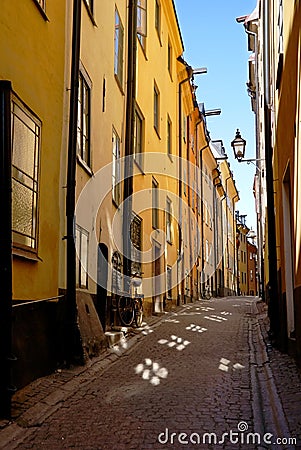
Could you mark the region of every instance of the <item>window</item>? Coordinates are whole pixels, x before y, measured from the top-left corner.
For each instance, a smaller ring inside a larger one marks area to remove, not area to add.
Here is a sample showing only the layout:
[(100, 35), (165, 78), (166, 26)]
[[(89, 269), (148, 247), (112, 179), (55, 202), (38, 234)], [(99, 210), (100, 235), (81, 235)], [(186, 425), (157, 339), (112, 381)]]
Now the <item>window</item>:
[(278, 52), (279, 54), (283, 53), (283, 0), (277, 0), (279, 1), (278, 14)]
[(147, 34), (147, 0), (137, 0), (137, 32), (138, 38), (142, 47), (145, 51), (146, 38)]
[(170, 118), (168, 115), (167, 120), (167, 152), (168, 156), (171, 156), (172, 154), (172, 123)]
[(133, 214), (132, 220), (130, 228), (130, 233), (132, 246), (131, 265), (131, 272), (133, 276), (141, 276), (141, 261), (142, 239), (142, 219), (134, 213)]
[(159, 100), (160, 96), (159, 95), (159, 91), (156, 85), (154, 87), (154, 127), (159, 134), (159, 113), (160, 115), (159, 106)]
[(183, 138), (185, 143), (186, 143), (187, 135), (187, 118), (184, 114), (183, 119)]
[(23, 103), (14, 96), (12, 96), (12, 110), (11, 114), (12, 126), (12, 233), (14, 246), (19, 247), (25, 247), (33, 251), (37, 251), (38, 223), (38, 204), (39, 182), (39, 159), (41, 131), (41, 123), (38, 118), (33, 115)]
[(152, 182), (152, 224), (153, 228), (157, 229), (159, 225), (159, 197), (158, 193), (159, 193), (158, 187), (158, 183), (153, 177)]
[(76, 225), (76, 250), (77, 254), (76, 265), (76, 283), (79, 288), (88, 288), (88, 253), (89, 233), (84, 229), (78, 225)]
[(168, 70), (171, 76), (172, 74), (172, 48), (170, 43), (168, 41), (168, 53), (167, 57), (168, 63)]
[(115, 9), (115, 27), (114, 50), (114, 73), (121, 87), (123, 83), (123, 57), (124, 35), (124, 29), (117, 9)]
[(167, 196), (166, 201), (166, 238), (167, 242), (172, 243), (172, 201)]
[(112, 199), (116, 205), (119, 205), (121, 196), (121, 187), (120, 183), (121, 179), (120, 172), (120, 139), (115, 130), (113, 128), (112, 143), (112, 156), (113, 160), (112, 169)]
[(135, 114), (135, 118), (134, 139), (134, 158), (136, 162), (142, 170), (143, 164), (143, 126), (144, 120), (140, 112), (136, 109)]
[(45, 12), (46, 6), (46, 0), (35, 0), (41, 7)]
[(206, 238), (205, 247), (205, 260), (208, 264), (209, 260), (209, 242)]
[(160, 4), (158, 0), (155, 0), (155, 27), (157, 31), (160, 40), (161, 28), (161, 9)]
[(118, 251), (115, 251), (112, 256), (112, 293), (115, 294), (119, 294), (122, 290), (122, 273), (121, 275), (122, 264), (121, 257)]
[(169, 266), (167, 266), (166, 271), (166, 278), (167, 298), (170, 299), (172, 298), (172, 268)]
[(91, 94), (90, 96), (91, 85), (86, 74), (80, 71), (79, 76), (78, 106), (78, 116), (77, 139), (77, 150), (78, 154), (83, 162), (89, 167), (91, 162), (90, 159), (90, 108)]

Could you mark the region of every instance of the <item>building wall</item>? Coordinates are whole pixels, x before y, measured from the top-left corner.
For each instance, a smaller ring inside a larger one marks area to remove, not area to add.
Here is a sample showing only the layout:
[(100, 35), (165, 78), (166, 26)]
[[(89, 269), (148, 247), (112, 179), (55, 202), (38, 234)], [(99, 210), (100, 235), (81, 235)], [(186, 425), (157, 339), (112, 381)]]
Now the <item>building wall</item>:
[[(300, 359), (301, 352), (301, 331), (300, 284), (301, 280), (300, 259), (300, 220), (298, 212), (299, 206), (300, 181), (298, 174), (300, 155), (300, 25), (301, 10), (299, 2), (292, 4), (284, 0), (283, 5), (283, 35), (279, 34), (276, 26), (272, 26), (271, 45), (274, 54), (273, 102), (275, 106), (275, 117), (273, 130), (275, 155), (273, 168), (274, 172), (276, 194), (275, 198), (278, 257), (279, 314), (286, 318), (280, 320), (280, 333), (282, 345), (297, 354)], [(274, 17), (278, 17), (279, 11), (278, 5), (274, 5), (273, 13)], [(282, 53), (278, 53), (279, 41), (282, 41)], [(285, 311), (284, 316), (280, 311)]]
[(1, 9), (0, 48), (1, 59), (0, 66), (0, 79), (11, 80), (13, 91), (38, 118), (41, 122), (40, 156), (39, 167), (38, 246), (37, 254), (33, 254), (24, 249), (14, 247), (13, 268), (13, 298), (18, 300), (39, 299), (48, 298), (58, 295), (58, 277), (60, 232), (59, 227), (59, 183), (64, 87), (64, 66), (65, 10), (65, 3), (60, 1), (48, 2), (46, 12), (47, 18), (33, 0), (17, 5), (13, 2), (4, 3)]

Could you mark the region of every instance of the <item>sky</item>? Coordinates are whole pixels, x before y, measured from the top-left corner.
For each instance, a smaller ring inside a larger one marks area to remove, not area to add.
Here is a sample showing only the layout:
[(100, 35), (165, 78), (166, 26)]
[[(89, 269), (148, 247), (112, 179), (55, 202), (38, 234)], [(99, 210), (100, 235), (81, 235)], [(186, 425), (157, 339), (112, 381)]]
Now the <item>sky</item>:
[(253, 183), (256, 166), (250, 164), (237, 162), (234, 157), (232, 148), (230, 144), (235, 137), (236, 129), (240, 128), (241, 136), (247, 141), (245, 158), (255, 158), (255, 116), (251, 109), (251, 102), (247, 93), (246, 84), (248, 80), (248, 59), (250, 55), (247, 46), (247, 38), (243, 24), (236, 23), (236, 17), (250, 14), (256, 6), (256, 0), (174, 0), (185, 50), (183, 56), (186, 62), (194, 68), (207, 67), (207, 74), (196, 75), (194, 81), (198, 88), (196, 93), (198, 102), (203, 102), (207, 110), (221, 108), (221, 116), (207, 116), (207, 126), (212, 140), (222, 139), (241, 200), (236, 204), (236, 210), (247, 215), (246, 220), (247, 226), (256, 230), (256, 222), (255, 205), (253, 193)]

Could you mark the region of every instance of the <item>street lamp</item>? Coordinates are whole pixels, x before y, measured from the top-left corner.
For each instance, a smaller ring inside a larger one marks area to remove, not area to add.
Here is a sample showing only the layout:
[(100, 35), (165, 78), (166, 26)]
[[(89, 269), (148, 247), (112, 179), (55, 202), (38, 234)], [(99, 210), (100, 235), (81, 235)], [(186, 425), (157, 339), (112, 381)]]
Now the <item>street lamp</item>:
[(237, 129), (236, 134), (234, 139), (231, 143), (231, 145), (233, 149), (235, 158), (240, 162), (244, 159), (246, 143), (246, 139), (245, 141), (241, 136), (239, 129)]
[(252, 162), (256, 167), (258, 171), (260, 170), (258, 166), (254, 162), (260, 161), (264, 161), (264, 159), (262, 158), (248, 159), (244, 159), (246, 143), (246, 140), (242, 138), (239, 129), (237, 129), (236, 134), (234, 139), (231, 143), (231, 145), (233, 149), (235, 158), (240, 162), (246, 162), (249, 164)]

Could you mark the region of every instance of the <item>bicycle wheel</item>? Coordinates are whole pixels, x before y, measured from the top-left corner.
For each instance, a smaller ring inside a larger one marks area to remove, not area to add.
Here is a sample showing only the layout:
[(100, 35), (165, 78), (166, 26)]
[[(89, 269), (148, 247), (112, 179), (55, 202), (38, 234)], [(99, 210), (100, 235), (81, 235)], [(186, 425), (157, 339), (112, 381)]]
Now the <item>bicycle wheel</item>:
[(137, 327), (141, 327), (143, 320), (143, 304), (141, 299), (136, 299), (134, 305), (134, 320), (135, 324)]
[(133, 302), (131, 298), (129, 297), (119, 297), (117, 306), (119, 317), (123, 325), (128, 326), (132, 324), (134, 317), (134, 313)]

